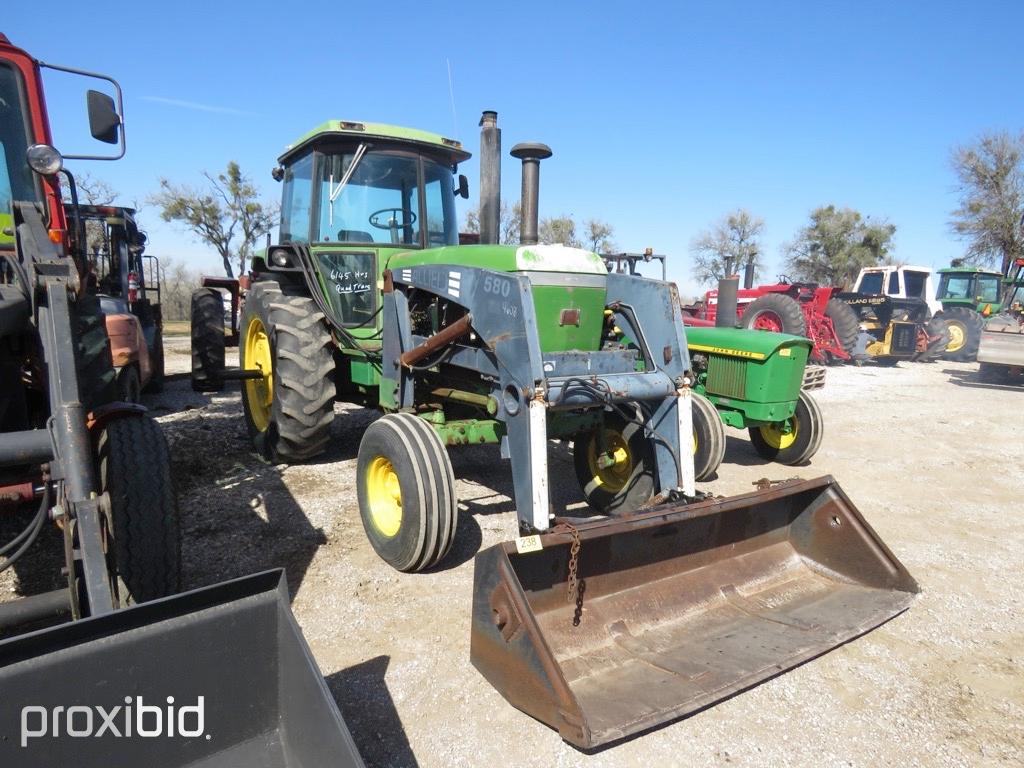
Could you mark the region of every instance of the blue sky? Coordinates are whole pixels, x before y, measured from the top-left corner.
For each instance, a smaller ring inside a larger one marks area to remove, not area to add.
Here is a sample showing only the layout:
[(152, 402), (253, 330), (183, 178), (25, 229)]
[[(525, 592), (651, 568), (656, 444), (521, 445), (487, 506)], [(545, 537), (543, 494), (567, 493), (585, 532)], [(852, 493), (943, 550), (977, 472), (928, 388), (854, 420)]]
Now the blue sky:
[[(1024, 125), (1020, 59), (1024, 2), (617, 3), (583, 2), (514, 3), (183, 2), (132, 3), (103, 14), (81, 3), (58, 2), (46, 24), (24, 3), (5, 10), (2, 32), (41, 60), (100, 71), (119, 79), (124, 89), (129, 153), (118, 163), (69, 163), (70, 168), (108, 181), (128, 201), (144, 201), (163, 177), (192, 185), (236, 159), (271, 198), (280, 192), (268, 174), (284, 145), (326, 118), (395, 122), (455, 136), (476, 153), (480, 111), (497, 109), (506, 153), (502, 188), (506, 201), (518, 198), (519, 168), (506, 152), (518, 141), (545, 141), (555, 153), (542, 167), (541, 214), (598, 217), (613, 224), (619, 248), (637, 251), (649, 246), (670, 256), (669, 273), (689, 295), (697, 290), (690, 274), (689, 242), (712, 222), (741, 205), (764, 219), (768, 277), (782, 271), (780, 250), (819, 204), (846, 205), (896, 224), (895, 256), (905, 262), (941, 266), (963, 251), (946, 224), (957, 199), (948, 159), (951, 148), (990, 130), (1020, 131)], [(141, 216), (155, 254), (185, 259), (198, 269), (218, 272), (218, 258), (145, 205)], [(57, 147), (70, 152), (83, 132), (79, 95), (51, 77), (51, 113)], [(475, 205), (478, 169), (474, 158), (461, 169), (469, 176)], [(454, 109), (449, 94), (449, 64), (454, 85)]]

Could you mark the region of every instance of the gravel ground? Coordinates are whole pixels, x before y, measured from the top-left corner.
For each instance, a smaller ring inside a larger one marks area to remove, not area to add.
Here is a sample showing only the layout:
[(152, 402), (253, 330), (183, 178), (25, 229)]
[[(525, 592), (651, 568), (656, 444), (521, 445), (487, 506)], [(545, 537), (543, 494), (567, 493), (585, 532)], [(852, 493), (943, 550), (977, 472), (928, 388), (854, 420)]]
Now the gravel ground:
[[(826, 419), (825, 441), (810, 465), (797, 469), (762, 463), (741, 432), (729, 430), (726, 462), (706, 489), (725, 496), (748, 491), (756, 479), (832, 474), (920, 584), (923, 592), (908, 612), (860, 639), (701, 713), (588, 756), (563, 743), (555, 732), (509, 706), (468, 663), (473, 554), (515, 534), (510, 474), (492, 447), (452, 451), (460, 501), (459, 529), (453, 554), (436, 572), (408, 576), (391, 570), (369, 549), (360, 524), (354, 487), (355, 455), (362, 430), (375, 414), (339, 405), (330, 451), (312, 464), (290, 467), (266, 465), (250, 453), (236, 384), (213, 396), (195, 394), (188, 385), (188, 339), (169, 341), (168, 367), (176, 375), (163, 394), (147, 400), (171, 441), (183, 523), (186, 587), (194, 587), (274, 566), (287, 567), (295, 613), (367, 764), (385, 766), (564, 766), (739, 765), (764, 766), (963, 766), (1024, 764), (1024, 524), (1017, 515), (1024, 487), (1016, 442), (1005, 451), (995, 437), (1024, 427), (1024, 389), (981, 384), (972, 365), (952, 363), (829, 369), (827, 387), (815, 394)], [(551, 467), (557, 507), (571, 508), (581, 503), (567, 450), (555, 447)]]

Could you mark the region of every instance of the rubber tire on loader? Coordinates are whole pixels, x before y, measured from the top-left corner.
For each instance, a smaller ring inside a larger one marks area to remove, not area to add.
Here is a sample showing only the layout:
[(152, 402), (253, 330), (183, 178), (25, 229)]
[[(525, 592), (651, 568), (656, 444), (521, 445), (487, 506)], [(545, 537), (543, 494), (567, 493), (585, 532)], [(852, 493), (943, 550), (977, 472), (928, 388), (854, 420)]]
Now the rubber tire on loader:
[(70, 305), (71, 325), (75, 335), (74, 347), (79, 393), (79, 397), (87, 412), (119, 399), (109, 340), (107, 334), (104, 315), (98, 298), (92, 295), (82, 294)]
[[(625, 419), (618, 411), (608, 410), (604, 412), (604, 451), (624, 450), (625, 454), (624, 466), (600, 468), (596, 463), (601, 448), (598, 429), (575, 436), (573, 443), (574, 469), (586, 502), (593, 509), (603, 514), (624, 515), (636, 511), (651, 499), (655, 491), (655, 459), (652, 440), (646, 435), (643, 425)], [(627, 405), (624, 410), (636, 412), (636, 419), (643, 420), (643, 415), (639, 407)]]
[(117, 574), (121, 607), (174, 594), (181, 588), (181, 544), (177, 504), (171, 477), (169, 449), (160, 427), (145, 414), (112, 420), (104, 427), (97, 440), (98, 472), (101, 489), (109, 495), (111, 508), (112, 568)]
[(264, 397), (263, 380), (244, 380), (242, 388), (243, 405), (250, 436), (258, 452), (268, 460), (279, 463), (293, 463), (310, 459), (326, 450), (334, 415), (333, 407), (336, 394), (335, 377), (334, 344), (323, 315), (309, 297), (284, 295), (276, 281), (262, 281), (255, 284), (247, 295), (241, 324), (240, 365), (243, 370), (256, 369), (249, 340), (254, 323), (261, 325), (269, 345), (267, 360), (271, 369), (271, 403), (260, 402)]
[(716, 408), (704, 397), (697, 393), (692, 393), (693, 455), (695, 478), (697, 482), (711, 480), (724, 459), (726, 444), (726, 437), (722, 420)]
[(150, 379), (142, 390), (146, 393), (158, 393), (163, 390), (165, 374), (165, 368), (163, 344), (162, 327), (157, 324), (157, 310), (148, 301), (144, 303), (140, 302), (137, 306), (139, 321), (143, 328), (154, 326), (154, 342), (149, 354), (151, 369)]
[(961, 338), (963, 343), (955, 350), (950, 350), (948, 345), (943, 355), (945, 359), (964, 362), (972, 362), (976, 360), (984, 321), (981, 315), (974, 310), (967, 307), (951, 307), (943, 312), (942, 317), (950, 331), (952, 344), (952, 339)]
[(860, 325), (857, 313), (850, 305), (838, 298), (830, 298), (826, 304), (825, 315), (831, 319), (835, 334), (843, 350), (848, 354), (852, 355), (855, 349), (860, 330)]
[(948, 324), (940, 317), (932, 317), (925, 325), (925, 331), (929, 337), (938, 337), (938, 339), (930, 344), (927, 349), (914, 355), (913, 360), (920, 362), (934, 362), (941, 357), (950, 340), (950, 334)]
[(781, 332), (805, 337), (807, 332), (806, 321), (799, 302), (790, 296), (779, 293), (769, 293), (758, 298), (749, 305), (744, 312), (741, 319), (741, 326), (745, 328), (755, 328), (759, 318), (774, 316), (773, 325), (778, 325)]
[(787, 444), (786, 436), (779, 435), (780, 431), (769, 427), (749, 427), (748, 431), (752, 445), (760, 456), (765, 459), (787, 465), (797, 465), (807, 462), (819, 449), (823, 433), (823, 418), (817, 403), (808, 393), (801, 390), (793, 418), (796, 423), (796, 434), (792, 443)]
[(210, 288), (201, 288), (193, 291), (191, 298), (191, 381), (192, 389), (197, 392), (214, 392), (224, 389), (225, 349), (225, 333), (223, 300), (220, 292)]
[(451, 549), (457, 524), (457, 504), (454, 475), (445, 445), (432, 427), (419, 417), (409, 413), (390, 413), (373, 422), (365, 432), (359, 445), (357, 463), (357, 493), (361, 519), (368, 539), (375, 552), (388, 564), (401, 572), (420, 572), (442, 562)]

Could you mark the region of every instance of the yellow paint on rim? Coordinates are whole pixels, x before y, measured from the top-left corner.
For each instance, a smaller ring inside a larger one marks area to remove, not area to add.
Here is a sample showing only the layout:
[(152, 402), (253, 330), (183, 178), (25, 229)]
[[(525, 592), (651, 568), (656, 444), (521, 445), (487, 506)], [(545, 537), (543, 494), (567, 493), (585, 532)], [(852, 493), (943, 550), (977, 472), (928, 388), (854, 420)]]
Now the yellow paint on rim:
[(787, 448), (794, 444), (799, 433), (799, 421), (794, 418), (787, 421), (791, 428), (791, 432), (786, 433), (781, 426), (770, 425), (758, 427), (760, 434), (767, 444), (777, 449), (782, 450)]
[(253, 315), (246, 326), (243, 344), (245, 370), (259, 370), (264, 374), (260, 379), (245, 379), (246, 401), (250, 418), (258, 431), (263, 432), (269, 428), (273, 398), (273, 357), (269, 337), (261, 320)]
[(947, 324), (949, 332), (950, 340), (946, 347), (946, 351), (953, 352), (960, 350), (965, 344), (966, 336), (964, 329), (959, 323), (951, 322)]
[(401, 526), (403, 514), (399, 479), (391, 462), (386, 457), (378, 456), (371, 461), (367, 471), (366, 483), (370, 517), (372, 524), (384, 536), (390, 538), (397, 534)]
[(604, 467), (598, 466), (598, 441), (595, 437), (590, 440), (587, 449), (588, 466), (595, 486), (602, 487), (610, 493), (615, 494), (625, 487), (633, 471), (633, 464), (628, 444), (622, 433), (615, 430), (604, 429), (604, 444), (607, 451), (614, 460), (614, 464)]

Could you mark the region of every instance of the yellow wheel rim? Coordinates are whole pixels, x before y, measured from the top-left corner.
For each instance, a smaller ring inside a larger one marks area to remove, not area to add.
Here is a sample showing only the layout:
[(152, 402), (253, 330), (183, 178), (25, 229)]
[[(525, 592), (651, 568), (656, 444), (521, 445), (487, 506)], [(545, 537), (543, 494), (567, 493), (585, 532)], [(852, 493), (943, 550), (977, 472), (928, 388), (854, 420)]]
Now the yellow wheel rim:
[(948, 326), (950, 340), (945, 350), (952, 352), (960, 350), (965, 345), (965, 336), (964, 329), (957, 323), (949, 323)]
[(378, 456), (371, 461), (367, 471), (366, 479), (370, 518), (375, 528), (384, 536), (390, 538), (397, 534), (401, 526), (402, 516), (401, 490), (398, 476), (392, 464), (388, 459)]
[(791, 431), (787, 433), (783, 431), (782, 426), (771, 425), (758, 427), (760, 434), (767, 444), (777, 449), (782, 450), (787, 448), (794, 444), (799, 433), (799, 422), (795, 419), (791, 419), (787, 422), (791, 426)]
[(588, 466), (592, 476), (594, 485), (602, 487), (609, 492), (614, 494), (624, 488), (633, 471), (633, 463), (628, 444), (623, 435), (618, 431), (606, 429), (604, 433), (604, 444), (607, 452), (603, 461), (599, 463), (600, 454), (596, 435), (590, 440), (587, 450)]
[(257, 430), (261, 432), (266, 431), (269, 426), (273, 399), (273, 357), (269, 337), (261, 320), (257, 317), (252, 317), (246, 327), (244, 342), (244, 370), (259, 370), (263, 375), (260, 379), (245, 379), (246, 401), (250, 417)]

